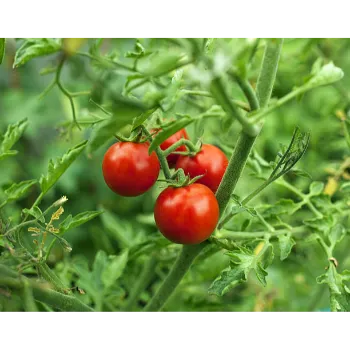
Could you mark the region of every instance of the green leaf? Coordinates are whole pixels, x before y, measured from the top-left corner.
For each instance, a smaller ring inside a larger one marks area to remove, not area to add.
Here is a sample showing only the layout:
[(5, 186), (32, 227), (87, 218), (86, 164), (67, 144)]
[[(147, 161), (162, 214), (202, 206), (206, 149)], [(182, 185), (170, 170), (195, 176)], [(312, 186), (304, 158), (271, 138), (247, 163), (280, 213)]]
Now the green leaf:
[(265, 218), (269, 218), (278, 216), (283, 215), (291, 215), (297, 210), (301, 207), (299, 205), (290, 199), (282, 199), (272, 205), (267, 206), (267, 208), (263, 213), (263, 217)]
[(153, 56), (149, 58), (149, 63), (148, 67), (142, 70), (142, 73), (146, 76), (151, 76), (156, 77), (162, 75), (175, 69), (179, 66), (180, 62), (183, 57), (183, 53), (163, 52)]
[(131, 124), (134, 118), (139, 116), (143, 113), (146, 113), (146, 106), (145, 106), (136, 100), (121, 98), (123, 99), (114, 99), (113, 110), (113, 115), (104, 121), (100, 123), (94, 130), (87, 148), (89, 155), (95, 151), (100, 147), (111, 140), (118, 131), (126, 125)]
[(343, 225), (340, 224), (336, 224), (330, 231), (329, 235), (328, 235), (331, 245), (334, 246), (338, 243), (345, 237), (346, 231)]
[(316, 218), (304, 220), (303, 223), (309, 227), (315, 229), (320, 232), (328, 232), (329, 228), (333, 226), (334, 226), (335, 220), (333, 216), (327, 216), (325, 215), (321, 218)]
[(61, 44), (60, 40), (44, 38), (38, 39), (26, 39), (22, 46), (17, 50), (13, 66), (14, 68), (18, 68), (33, 58), (48, 55), (57, 52), (61, 49)]
[(8, 188), (5, 191), (6, 197), (7, 195), (6, 201), (13, 201), (17, 199), (18, 199), (26, 194), (30, 188), (32, 186), (37, 183), (37, 180), (27, 180), (19, 183), (13, 184)]
[(133, 230), (132, 226), (129, 220), (125, 221), (119, 219), (113, 214), (107, 210), (105, 210), (103, 215), (101, 216), (101, 220), (104, 227), (108, 232), (110, 232), (113, 237), (122, 248), (129, 248), (133, 243), (135, 234)]
[(309, 88), (313, 88), (333, 83), (343, 78), (344, 74), (342, 70), (334, 65), (333, 62), (331, 62), (323, 66), (318, 70), (317, 68), (313, 67), (314, 72), (314, 76), (307, 82), (306, 86)]
[(0, 160), (6, 158), (6, 157), (16, 155), (18, 152), (14, 150), (11, 150), (12, 146), (17, 142), (24, 132), (28, 124), (27, 118), (24, 119), (14, 124), (9, 125), (6, 132), (0, 145)]
[(292, 169), (291, 172), (296, 175), (302, 177), (307, 178), (311, 180), (312, 180), (312, 176), (307, 172), (303, 170), (299, 169)]
[(324, 183), (323, 183), (319, 181), (315, 181), (311, 183), (310, 187), (309, 192), (311, 196), (316, 196), (322, 193), (322, 192), (324, 188)]
[(35, 206), (33, 208), (29, 209), (26, 208), (21, 211), (26, 215), (32, 216), (33, 217), (43, 223), (45, 222), (45, 217), (44, 217), (42, 212), (39, 207)]
[(133, 260), (142, 255), (148, 255), (154, 251), (158, 252), (161, 248), (163, 248), (168, 246), (173, 243), (162, 236), (156, 236), (158, 237), (153, 237), (134, 245), (130, 248), (130, 252), (129, 256), (130, 260)]
[(189, 124), (193, 122), (193, 119), (185, 117), (172, 123), (166, 124), (168, 125), (163, 126), (160, 132), (156, 134), (152, 141), (148, 151), (150, 155), (157, 147), (158, 147), (167, 139), (178, 131), (189, 125)]
[(330, 302), (332, 311), (337, 311), (346, 312), (350, 311), (350, 296), (349, 289), (344, 283), (344, 281), (348, 281), (349, 277), (349, 271), (344, 271), (343, 274), (339, 274), (336, 270), (335, 266), (331, 263), (327, 272), (322, 275), (317, 277), (316, 281), (320, 284), (328, 284), (329, 289), (330, 293)]
[(0, 64), (1, 64), (5, 55), (5, 47), (6, 39), (4, 38), (0, 38)]
[(230, 268), (224, 270), (217, 279), (213, 282), (208, 291), (211, 294), (215, 294), (221, 296), (237, 285), (247, 280), (250, 270), (254, 270), (257, 278), (266, 287), (266, 278), (267, 274), (266, 269), (271, 263), (274, 257), (272, 244), (268, 241), (259, 241), (264, 243), (262, 249), (256, 255), (253, 250), (241, 247), (237, 250), (227, 253), (231, 258)]
[(102, 273), (101, 279), (106, 289), (112, 287), (116, 280), (118, 280), (121, 276), (126, 266), (128, 259), (128, 250), (123, 251), (119, 256), (111, 256), (110, 255), (108, 264)]
[(149, 110), (135, 118), (134, 118), (132, 126), (132, 130), (134, 130), (145, 122), (157, 109), (158, 108), (154, 108)]
[(103, 42), (104, 38), (99, 38), (95, 40), (89, 49), (89, 53), (92, 55), (97, 55), (99, 54), (99, 50)]
[(286, 259), (289, 255), (294, 245), (296, 244), (291, 234), (284, 234), (286, 235), (281, 235), (278, 237), (280, 252), (280, 260), (282, 261)]
[(83, 142), (68, 150), (69, 151), (60, 158), (59, 158), (54, 161), (51, 158), (48, 168), (48, 172), (46, 176), (42, 175), (39, 182), (40, 182), (41, 189), (43, 194), (47, 193), (50, 188), (56, 183), (63, 174), (81, 153), (84, 149), (86, 147), (87, 141), (83, 141)]
[(61, 232), (65, 232), (69, 230), (70, 229), (77, 227), (93, 219), (99, 215), (103, 213), (103, 211), (87, 211), (82, 213), (81, 213), (73, 217), (71, 214), (62, 221), (59, 226)]

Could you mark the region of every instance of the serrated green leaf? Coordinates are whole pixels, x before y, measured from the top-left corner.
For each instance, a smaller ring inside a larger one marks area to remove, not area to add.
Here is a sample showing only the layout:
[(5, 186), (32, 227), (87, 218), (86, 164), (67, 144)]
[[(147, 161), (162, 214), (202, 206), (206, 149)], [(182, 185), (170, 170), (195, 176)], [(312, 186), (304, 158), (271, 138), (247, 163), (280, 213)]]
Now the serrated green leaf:
[(83, 141), (83, 142), (68, 150), (68, 152), (61, 157), (53, 161), (51, 158), (48, 168), (48, 172), (46, 176), (42, 175), (39, 182), (40, 182), (41, 189), (43, 194), (47, 193), (48, 191), (58, 180), (69, 167), (81, 153), (84, 149), (86, 147), (87, 141)]
[(315, 181), (310, 184), (309, 192), (311, 196), (316, 196), (322, 193), (322, 192), (324, 188), (324, 183), (317, 181)]
[(327, 216), (325, 215), (321, 218), (316, 218), (304, 220), (303, 223), (309, 227), (315, 229), (320, 232), (328, 232), (329, 228), (333, 226), (334, 226), (335, 220), (333, 216)]
[(335, 266), (331, 263), (326, 273), (322, 275), (317, 277), (316, 281), (320, 284), (328, 284), (329, 289), (330, 293), (330, 302), (332, 311), (338, 311), (345, 312), (350, 311), (350, 295), (348, 287), (343, 283), (343, 280), (347, 280), (348, 271), (343, 271), (344, 275), (337, 272)]
[(209, 294), (215, 294), (221, 296), (225, 294), (235, 286), (244, 282), (247, 281), (246, 270), (240, 267), (232, 269), (229, 268), (223, 271), (220, 275), (212, 284), (209, 288), (208, 291)]
[(266, 278), (267, 274), (266, 269), (271, 263), (274, 257), (273, 248), (270, 242), (266, 241), (262, 241), (264, 245), (261, 251), (257, 255), (251, 250), (247, 248), (241, 247), (237, 250), (227, 253), (227, 254), (231, 259), (231, 264), (230, 268), (223, 271), (218, 278), (214, 280), (208, 291), (211, 294), (222, 296), (235, 286), (247, 280), (248, 275), (250, 270), (254, 270), (257, 278), (265, 287), (266, 283)]
[(5, 47), (6, 39), (4, 38), (0, 38), (0, 64), (1, 64), (5, 55)]
[(340, 224), (336, 224), (330, 231), (329, 235), (328, 235), (331, 245), (334, 246), (342, 240), (345, 236), (346, 232), (344, 226)]
[(291, 234), (284, 234), (286, 235), (281, 235), (278, 237), (280, 252), (280, 260), (282, 261), (286, 259), (289, 255), (294, 245), (296, 244)]
[(101, 278), (105, 288), (109, 288), (113, 286), (113, 285), (121, 276), (122, 275), (127, 263), (128, 259), (128, 250), (126, 250), (117, 256), (109, 256), (109, 261), (102, 274)]
[(183, 118), (181, 119), (176, 121), (165, 126), (163, 126), (160, 132), (156, 134), (152, 141), (148, 151), (150, 155), (157, 147), (158, 147), (167, 139), (178, 131), (184, 128), (193, 122), (193, 119), (189, 118)]
[(309, 88), (313, 88), (333, 83), (343, 78), (344, 74), (342, 70), (334, 65), (333, 62), (331, 62), (323, 66), (317, 72), (317, 67), (315, 68), (314, 66), (314, 72), (312, 73), (316, 74), (307, 82), (306, 86)]
[(43, 223), (45, 222), (45, 219), (42, 212), (39, 207), (35, 206), (33, 208), (29, 209), (26, 208), (21, 211), (26, 215), (29, 215), (33, 217)]
[(17, 142), (22, 135), (26, 128), (28, 124), (27, 118), (24, 119), (14, 124), (9, 125), (0, 145), (0, 160), (6, 158), (6, 157), (16, 155), (18, 152), (14, 150), (11, 150), (12, 146)]
[(70, 214), (65, 220), (60, 223), (59, 227), (61, 232), (65, 232), (69, 230), (70, 229), (77, 227), (93, 219), (97, 216), (104, 212), (102, 211), (87, 211), (74, 216), (74, 217)]
[(61, 48), (61, 44), (60, 40), (53, 39), (47, 38), (39, 38), (37, 39), (26, 39), (22, 45), (16, 52), (15, 58), (13, 66), (14, 68), (18, 68), (33, 58), (41, 56), (49, 55), (59, 51)]
[(301, 207), (299, 205), (290, 199), (282, 199), (272, 205), (267, 206), (263, 213), (264, 218), (268, 218), (276, 216), (285, 215), (291, 215), (297, 210)]
[(32, 186), (37, 183), (37, 180), (28, 180), (13, 184), (10, 187), (5, 190), (6, 197), (7, 195), (6, 201), (13, 201), (17, 199), (18, 199), (26, 194), (30, 188)]
[(321, 239), (320, 235), (316, 233), (314, 233), (310, 235), (305, 239), (306, 244), (307, 243), (311, 243), (319, 240), (320, 239)]

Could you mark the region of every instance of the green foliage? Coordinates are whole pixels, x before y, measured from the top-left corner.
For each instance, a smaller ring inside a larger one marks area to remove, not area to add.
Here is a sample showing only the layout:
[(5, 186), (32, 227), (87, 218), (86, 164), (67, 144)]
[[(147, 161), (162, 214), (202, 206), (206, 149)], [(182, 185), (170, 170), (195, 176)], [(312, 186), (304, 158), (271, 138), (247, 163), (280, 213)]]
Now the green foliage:
[[(227, 193), (228, 203), (217, 228), (163, 309), (169, 311), (313, 311), (329, 308), (333, 311), (350, 311), (349, 207), (349, 98), (348, 94), (350, 62), (348, 54), (349, 40), (331, 39), (285, 39), (274, 85), (276, 47), (280, 41), (265, 39), (86, 39), (87, 44), (68, 56), (61, 39), (8, 39), (7, 45), (16, 44), (15, 58), (0, 38), (0, 62), (14, 61), (14, 69), (1, 64), (0, 74), (5, 77), (0, 84), (0, 311), (41, 310), (96, 310), (101, 311), (142, 310), (157, 292), (181, 250), (180, 246), (165, 239), (157, 230), (153, 215), (154, 202), (164, 186), (164, 172), (160, 176), (160, 183), (138, 198), (125, 198), (115, 195), (104, 183), (101, 171), (103, 154), (115, 136), (127, 137), (140, 131), (140, 127), (161, 129), (152, 139), (149, 152), (156, 151), (163, 141), (182, 128), (186, 128), (192, 142), (212, 143), (222, 149), (229, 159), (236, 148), (241, 129), (252, 138), (259, 132), (248, 159), (238, 159), (247, 165), (239, 177), (234, 193)], [(8, 277), (13, 278), (16, 287), (4, 283)], [(85, 149), (89, 157), (79, 157)], [(11, 293), (11, 300), (2, 292)]]
[(58, 180), (68, 168), (81, 153), (84, 149), (86, 147), (87, 141), (83, 141), (74, 147), (68, 150), (62, 157), (55, 160), (50, 160), (48, 168), (48, 171), (46, 176), (43, 175), (40, 179), (40, 183), (41, 189), (43, 194), (47, 193), (48, 191)]
[(52, 54), (58, 52), (61, 48), (61, 40), (42, 38), (44, 39), (26, 39), (20, 48), (16, 52), (16, 54), (13, 66), (14, 68), (18, 68), (26, 63), (30, 60), (37, 57)]

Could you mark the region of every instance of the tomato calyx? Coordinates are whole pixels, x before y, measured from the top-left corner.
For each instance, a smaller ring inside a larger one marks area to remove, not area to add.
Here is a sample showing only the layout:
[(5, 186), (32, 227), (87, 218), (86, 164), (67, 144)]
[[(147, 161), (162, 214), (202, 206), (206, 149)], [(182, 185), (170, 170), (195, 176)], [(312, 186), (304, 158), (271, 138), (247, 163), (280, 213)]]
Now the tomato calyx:
[(159, 181), (166, 182), (168, 186), (168, 187), (172, 187), (177, 188), (188, 186), (194, 183), (204, 176), (204, 174), (202, 175), (197, 176), (191, 179), (190, 176), (185, 175), (183, 169), (178, 169), (178, 170), (174, 172), (170, 179), (158, 180)]
[[(143, 131), (143, 127), (139, 127), (134, 130), (131, 133), (129, 137), (127, 137), (117, 134), (114, 135), (117, 140), (120, 141), (124, 142), (143, 143), (149, 141), (147, 137), (144, 137)], [(150, 135), (153, 136), (153, 134)]]

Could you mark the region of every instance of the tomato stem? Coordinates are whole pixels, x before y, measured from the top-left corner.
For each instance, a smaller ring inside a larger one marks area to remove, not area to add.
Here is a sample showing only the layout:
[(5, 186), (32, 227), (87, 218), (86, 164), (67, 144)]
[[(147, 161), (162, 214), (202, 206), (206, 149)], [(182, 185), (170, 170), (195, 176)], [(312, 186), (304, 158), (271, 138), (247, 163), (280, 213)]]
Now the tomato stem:
[[(169, 179), (171, 178), (171, 174), (166, 157), (160, 147), (157, 147), (155, 150), (157, 156), (159, 161), (165, 177), (167, 178), (165, 179)], [(144, 125), (141, 125), (143, 132), (151, 142), (152, 139), (152, 137), (151, 135)]]
[(203, 243), (195, 245), (184, 245), (180, 254), (174, 264), (169, 274), (156, 294), (151, 300), (145, 308), (144, 311), (159, 311), (174, 291), (179, 283), (182, 279), (188, 270), (194, 260), (200, 252), (207, 244), (207, 242), (203, 242)]

